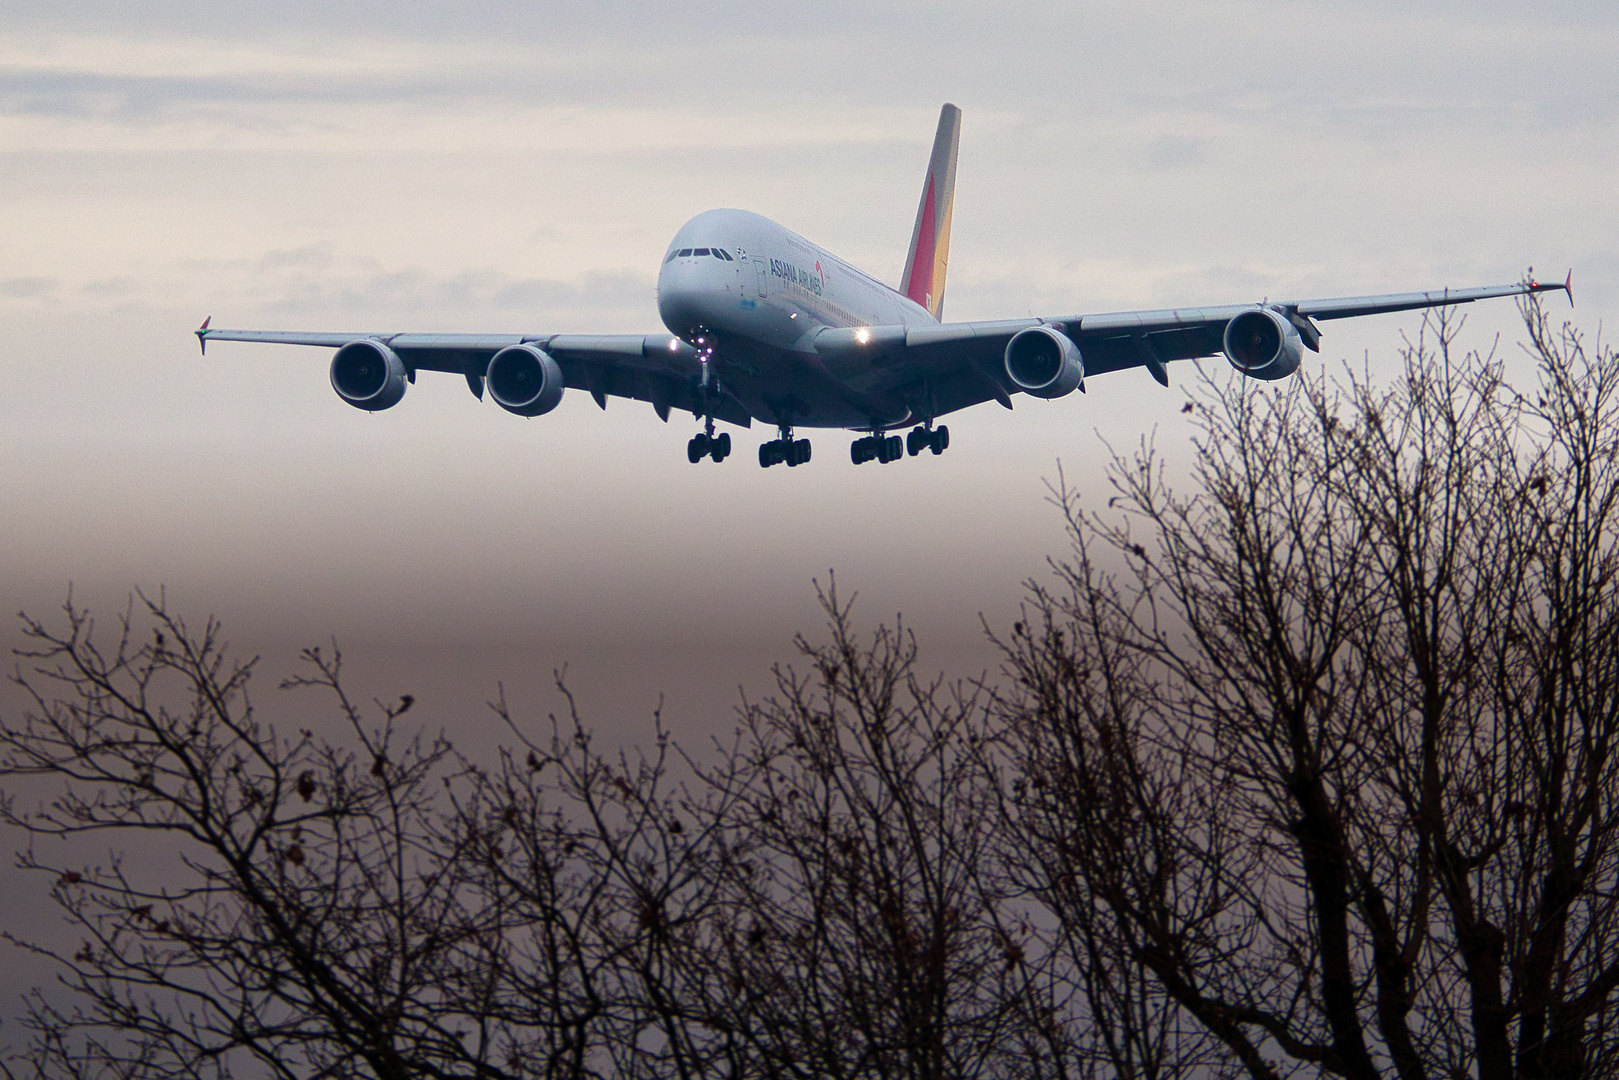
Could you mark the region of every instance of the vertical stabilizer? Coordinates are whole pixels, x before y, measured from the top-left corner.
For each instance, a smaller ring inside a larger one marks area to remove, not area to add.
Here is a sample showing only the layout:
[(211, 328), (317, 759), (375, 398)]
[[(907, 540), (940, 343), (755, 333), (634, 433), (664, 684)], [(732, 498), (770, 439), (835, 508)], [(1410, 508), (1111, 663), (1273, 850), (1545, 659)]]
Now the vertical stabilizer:
[(945, 104), (942, 109), (900, 289), (902, 293), (927, 309), (936, 319), (941, 317), (946, 275), (960, 129), (961, 110), (952, 104)]

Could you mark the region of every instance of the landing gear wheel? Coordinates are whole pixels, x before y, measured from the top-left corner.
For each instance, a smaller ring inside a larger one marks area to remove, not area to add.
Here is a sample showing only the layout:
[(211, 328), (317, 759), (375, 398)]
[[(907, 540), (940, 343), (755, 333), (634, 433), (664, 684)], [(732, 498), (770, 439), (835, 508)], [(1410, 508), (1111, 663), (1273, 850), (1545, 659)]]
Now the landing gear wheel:
[(855, 440), (851, 445), (851, 460), (858, 465), (874, 459), (885, 464), (899, 459), (906, 454), (905, 440), (899, 435), (885, 436), (881, 434), (874, 434)]
[(931, 433), (924, 427), (916, 427), (911, 430), (906, 437), (906, 449), (909, 455), (913, 457), (917, 456), (929, 445)]
[(930, 432), (929, 447), (933, 455), (941, 455), (949, 445), (949, 430), (947, 426), (941, 426)]
[(783, 423), (779, 426), (779, 438), (760, 445), (759, 452), (760, 466), (767, 468), (779, 463), (786, 463), (790, 468), (809, 462), (811, 454), (811, 445), (808, 439), (793, 439), (791, 425)]
[(688, 443), (688, 459), (690, 463), (695, 464), (710, 453), (710, 438), (706, 434), (698, 433)]
[(723, 461), (731, 453), (731, 438), (729, 432), (724, 432), (710, 439), (709, 454), (716, 463)]

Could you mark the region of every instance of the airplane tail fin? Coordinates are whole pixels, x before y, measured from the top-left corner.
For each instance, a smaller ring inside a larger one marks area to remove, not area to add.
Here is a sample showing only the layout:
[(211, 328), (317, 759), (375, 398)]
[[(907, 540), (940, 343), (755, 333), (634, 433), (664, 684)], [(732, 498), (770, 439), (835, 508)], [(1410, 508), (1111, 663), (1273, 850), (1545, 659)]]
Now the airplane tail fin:
[(961, 109), (946, 103), (942, 109), (900, 289), (902, 293), (927, 309), (936, 319), (941, 317), (947, 266), (960, 129)]

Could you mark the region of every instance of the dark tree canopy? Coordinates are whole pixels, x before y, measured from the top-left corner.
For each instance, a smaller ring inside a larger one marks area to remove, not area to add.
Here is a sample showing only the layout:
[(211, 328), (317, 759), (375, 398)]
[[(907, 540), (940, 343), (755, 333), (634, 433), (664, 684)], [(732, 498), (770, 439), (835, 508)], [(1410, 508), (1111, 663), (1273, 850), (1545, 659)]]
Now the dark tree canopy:
[(231, 661), (212, 620), (199, 629), (143, 598), (107, 634), (70, 603), (57, 622), (27, 621), (19, 676), (33, 707), (0, 721), (0, 774), (56, 790), (43, 806), (0, 800), (0, 818), (30, 837), (77, 837), (128, 856), (60, 866), (31, 843), (20, 860), (45, 877), (79, 944), (56, 953), (64, 982), (31, 995), (24, 1040), (3, 1054), (8, 1076), (46, 1078), (745, 1078), (1295, 1077), (1522, 1080), (1619, 1075), (1619, 758), (1619, 358), (1524, 310), (1539, 383), (1519, 393), (1495, 358), (1453, 350), (1457, 326), (1440, 318), (1407, 350), (1398, 379), (1312, 374), (1279, 388), (1212, 379), (1193, 390), (1194, 462), (1185, 480), (1149, 444), (1112, 462), (1113, 499), (1093, 507), (1058, 484), (1073, 550), (1030, 588), (1021, 622), (995, 634), (1005, 659), (997, 678), (953, 684), (922, 677), (912, 636), (897, 621), (863, 637), (830, 587), (824, 640), (799, 639), (800, 668), (777, 668), (773, 695), (741, 706), (734, 741), (697, 755), (656, 728), (645, 752), (604, 752), (572, 711), (539, 727), (505, 712), (510, 749), (485, 761), (413, 732), (412, 698), (370, 708), (347, 698), (336, 653), (309, 650), (290, 731), (263, 722), (247, 694), (252, 666)]

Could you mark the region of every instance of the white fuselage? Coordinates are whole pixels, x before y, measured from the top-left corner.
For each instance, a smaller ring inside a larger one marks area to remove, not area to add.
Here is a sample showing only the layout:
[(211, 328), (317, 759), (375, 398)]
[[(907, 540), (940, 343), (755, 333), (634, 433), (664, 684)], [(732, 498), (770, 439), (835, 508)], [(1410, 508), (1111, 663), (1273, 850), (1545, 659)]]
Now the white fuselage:
[[(760, 215), (735, 209), (717, 209), (698, 215), (680, 229), (668, 248), (658, 279), (659, 316), (670, 331), (689, 341), (706, 330), (728, 351), (750, 345), (790, 352), (813, 353), (813, 336), (824, 327), (935, 324), (926, 309), (841, 259)], [(683, 251), (704, 251), (704, 255), (679, 255)], [(711, 253), (718, 247), (729, 259)]]

